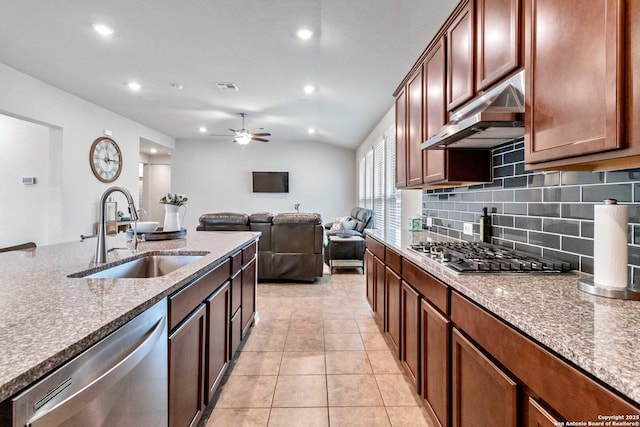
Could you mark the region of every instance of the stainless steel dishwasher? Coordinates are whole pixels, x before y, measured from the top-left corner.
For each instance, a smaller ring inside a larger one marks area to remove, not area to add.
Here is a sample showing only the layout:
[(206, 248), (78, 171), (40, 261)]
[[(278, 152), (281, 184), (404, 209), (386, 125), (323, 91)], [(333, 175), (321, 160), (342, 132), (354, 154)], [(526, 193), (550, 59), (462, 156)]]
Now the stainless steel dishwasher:
[(80, 426), (85, 427), (110, 426), (168, 426), (167, 341), (167, 302), (163, 300), (130, 321), (12, 399), (13, 400), (13, 427), (34, 426)]

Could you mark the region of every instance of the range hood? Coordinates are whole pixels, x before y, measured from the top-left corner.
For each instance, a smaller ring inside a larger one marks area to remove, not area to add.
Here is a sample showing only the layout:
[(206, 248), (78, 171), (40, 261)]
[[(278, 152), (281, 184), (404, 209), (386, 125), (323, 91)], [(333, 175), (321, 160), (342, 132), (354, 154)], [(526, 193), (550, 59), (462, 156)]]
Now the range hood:
[(511, 141), (524, 135), (524, 70), (474, 99), (451, 115), (451, 120), (435, 135), (421, 144), (421, 149), (464, 148), (491, 148)]

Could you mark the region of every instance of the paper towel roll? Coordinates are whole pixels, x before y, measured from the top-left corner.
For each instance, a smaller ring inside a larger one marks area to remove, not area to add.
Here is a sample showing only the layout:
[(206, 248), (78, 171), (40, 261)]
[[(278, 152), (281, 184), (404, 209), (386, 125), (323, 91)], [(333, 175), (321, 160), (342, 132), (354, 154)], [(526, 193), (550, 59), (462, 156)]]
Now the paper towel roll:
[(616, 289), (623, 289), (628, 287), (628, 277), (627, 266), (628, 262), (627, 247), (628, 205), (614, 204), (596, 205), (594, 213), (594, 282), (598, 286)]

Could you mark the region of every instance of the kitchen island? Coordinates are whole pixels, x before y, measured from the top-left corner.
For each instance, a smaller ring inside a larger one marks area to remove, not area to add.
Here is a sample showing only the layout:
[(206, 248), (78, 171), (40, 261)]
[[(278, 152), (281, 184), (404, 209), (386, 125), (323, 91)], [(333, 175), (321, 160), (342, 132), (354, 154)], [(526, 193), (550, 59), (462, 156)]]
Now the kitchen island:
[[(138, 252), (160, 251), (165, 254), (176, 250), (181, 253), (208, 254), (193, 262), (161, 277), (136, 279), (92, 279), (67, 277), (71, 274), (95, 268), (94, 257), (97, 242), (93, 239), (39, 247), (31, 252), (18, 251), (0, 254), (0, 348), (0, 401), (4, 400), (89, 347), (162, 299), (227, 260), (235, 250), (258, 240), (260, 233), (246, 232), (190, 232), (185, 239), (145, 242), (139, 244)], [(108, 238), (107, 243), (112, 250), (108, 253), (108, 263), (130, 258), (133, 254), (126, 247), (126, 235), (122, 233)]]
[[(375, 230), (367, 230), (368, 263), (373, 260), (374, 268), (367, 267), (368, 296), (382, 328), (393, 337), (394, 328), (402, 330), (397, 334), (399, 356), (423, 397), (428, 403), (429, 379), (421, 376), (430, 369), (427, 360), (432, 349), (427, 345), (421, 349), (420, 340), (427, 342), (436, 318), (447, 332), (437, 337), (450, 343), (441, 345), (451, 366), (433, 372), (450, 369), (454, 378), (445, 380), (454, 388), (464, 389), (459, 376), (464, 375), (456, 364), (464, 363), (464, 348), (458, 342), (478, 350), (479, 360), (486, 356), (498, 366), (496, 372), (505, 370), (514, 389), (512, 398), (522, 400), (522, 396), (528, 396), (533, 400), (540, 399), (540, 393), (564, 394), (567, 400), (578, 399), (578, 384), (564, 387), (561, 378), (545, 377), (545, 369), (552, 365), (576, 375), (613, 393), (620, 401), (629, 403), (634, 417), (640, 413), (640, 362), (634, 351), (640, 344), (640, 302), (609, 299), (586, 294), (577, 289), (579, 273), (537, 274), (518, 273), (506, 274), (457, 274), (442, 264), (409, 248), (410, 244), (433, 241), (451, 241), (446, 237), (425, 231), (405, 233), (400, 241), (391, 241)], [(464, 411), (454, 391), (451, 406), (451, 417), (461, 417)], [(443, 403), (441, 421), (445, 425), (448, 418), (448, 404)], [(577, 419), (557, 417), (556, 421), (582, 421)], [(415, 306), (425, 310), (415, 318)], [(417, 352), (415, 359), (411, 359), (411, 352)], [(524, 409), (525, 416), (534, 410)], [(398, 309), (401, 319), (396, 320)], [(522, 366), (525, 359), (530, 364)]]

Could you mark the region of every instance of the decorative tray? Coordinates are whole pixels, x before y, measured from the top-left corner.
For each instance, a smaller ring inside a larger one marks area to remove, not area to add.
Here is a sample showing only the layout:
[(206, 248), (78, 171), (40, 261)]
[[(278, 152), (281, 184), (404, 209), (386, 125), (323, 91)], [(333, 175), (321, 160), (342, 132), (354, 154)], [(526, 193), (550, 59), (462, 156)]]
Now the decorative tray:
[[(144, 235), (146, 241), (165, 240), (184, 238), (187, 233), (187, 229), (183, 228), (177, 231), (170, 231), (166, 232), (162, 231), (162, 226), (155, 231), (151, 232), (136, 233), (139, 235)], [(132, 238), (134, 232), (130, 229), (126, 231), (127, 238)]]

